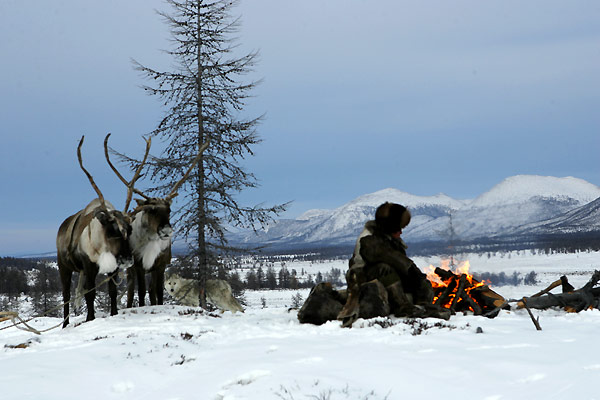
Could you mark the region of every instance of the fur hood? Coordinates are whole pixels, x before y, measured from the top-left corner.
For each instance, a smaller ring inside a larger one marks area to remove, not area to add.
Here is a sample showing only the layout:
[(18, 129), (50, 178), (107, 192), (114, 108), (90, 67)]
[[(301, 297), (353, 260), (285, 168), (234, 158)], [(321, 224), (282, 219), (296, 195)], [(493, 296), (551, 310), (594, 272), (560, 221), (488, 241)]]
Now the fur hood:
[[(377, 235), (385, 237), (396, 244), (399, 244), (405, 251), (408, 247), (404, 241), (400, 238), (395, 238), (381, 230), (378, 226), (375, 220), (371, 220), (371, 221), (366, 222), (362, 233), (366, 230), (372, 235)], [(360, 237), (368, 236), (361, 234)]]
[(375, 220), (366, 221), (364, 228), (359, 236), (358, 236), (352, 258), (350, 260), (350, 269), (361, 268), (365, 266), (366, 264), (361, 255), (361, 239), (365, 238), (365, 237), (374, 235), (383, 238), (387, 241), (389, 241), (392, 248), (401, 248), (404, 252), (407, 248), (407, 246), (401, 238), (395, 238), (388, 234), (383, 232), (378, 226)]

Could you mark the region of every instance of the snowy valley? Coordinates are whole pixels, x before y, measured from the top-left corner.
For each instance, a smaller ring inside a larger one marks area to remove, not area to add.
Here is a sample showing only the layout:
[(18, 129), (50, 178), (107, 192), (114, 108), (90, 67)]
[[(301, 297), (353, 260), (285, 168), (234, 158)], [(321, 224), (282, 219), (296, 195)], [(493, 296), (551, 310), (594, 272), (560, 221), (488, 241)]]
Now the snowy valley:
[[(446, 321), (431, 319), (380, 318), (359, 321), (350, 329), (343, 329), (337, 321), (318, 326), (298, 323), (295, 309), (289, 309), (296, 294), (306, 298), (309, 289), (245, 291), (246, 313), (218, 313), (172, 304), (120, 310), (117, 316), (98, 315), (96, 320), (85, 323), (80, 313), (66, 329), (57, 328), (39, 335), (17, 329), (8, 320), (0, 323), (0, 382), (3, 399), (159, 399), (180, 400), (193, 399), (226, 400), (240, 399), (395, 400), (409, 397), (428, 398), (442, 394), (447, 399), (477, 398), (489, 400), (569, 397), (580, 399), (597, 399), (596, 383), (600, 375), (600, 366), (595, 349), (595, 337), (600, 325), (600, 313), (597, 309), (570, 314), (558, 309), (532, 310), (544, 330), (537, 332), (526, 310), (501, 311), (495, 319), (459, 314)], [(537, 273), (537, 285), (499, 286), (492, 288), (508, 299), (534, 294), (565, 273), (576, 288), (583, 286), (596, 268), (600, 270), (600, 253), (549, 254), (525, 252), (504, 254), (462, 254), (456, 261), (470, 261), (472, 272)], [(286, 268), (313, 274), (346, 267), (345, 259), (319, 262), (286, 261)], [(36, 329), (45, 329), (60, 323), (60, 318), (41, 317), (28, 322)], [(442, 261), (436, 257), (414, 257), (418, 266), (437, 265)]]

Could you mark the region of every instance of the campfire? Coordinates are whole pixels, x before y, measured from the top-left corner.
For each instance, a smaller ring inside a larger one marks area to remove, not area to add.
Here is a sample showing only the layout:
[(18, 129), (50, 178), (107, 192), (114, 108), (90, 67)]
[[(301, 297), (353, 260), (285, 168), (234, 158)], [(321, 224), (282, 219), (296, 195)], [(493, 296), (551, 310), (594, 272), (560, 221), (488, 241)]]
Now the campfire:
[(485, 281), (481, 282), (475, 279), (469, 272), (470, 265), (468, 261), (454, 265), (450, 260), (444, 260), (441, 267), (435, 267), (430, 265), (426, 271), (427, 277), (431, 283), (434, 291), (434, 297), (433, 304), (452, 310), (454, 312), (471, 312), (475, 315), (482, 315), (490, 317), (495, 317), (498, 313), (500, 309), (506, 306), (506, 301), (502, 296), (490, 289), (489, 285)]

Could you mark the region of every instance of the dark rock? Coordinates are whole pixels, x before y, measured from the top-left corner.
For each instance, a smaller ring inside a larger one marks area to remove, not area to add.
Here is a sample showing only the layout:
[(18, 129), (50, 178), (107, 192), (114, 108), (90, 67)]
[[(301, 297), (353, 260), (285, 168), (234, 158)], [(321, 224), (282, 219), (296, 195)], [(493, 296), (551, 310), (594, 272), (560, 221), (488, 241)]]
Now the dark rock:
[(340, 294), (332, 287), (331, 283), (324, 282), (316, 285), (311, 291), (307, 299), (301, 308), (298, 313), (298, 320), (302, 323), (309, 323), (319, 325), (331, 320), (336, 320), (338, 314), (344, 305), (344, 301)]

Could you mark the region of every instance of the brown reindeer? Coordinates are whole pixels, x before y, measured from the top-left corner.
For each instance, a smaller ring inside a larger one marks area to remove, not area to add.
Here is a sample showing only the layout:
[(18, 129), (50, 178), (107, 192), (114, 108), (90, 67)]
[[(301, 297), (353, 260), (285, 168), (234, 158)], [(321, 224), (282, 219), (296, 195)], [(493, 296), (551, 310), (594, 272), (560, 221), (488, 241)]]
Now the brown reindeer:
[(107, 274), (113, 278), (109, 280), (109, 293), (111, 305), (111, 315), (117, 315), (117, 288), (114, 280), (120, 267), (126, 268), (131, 265), (133, 261), (128, 240), (131, 229), (129, 217), (118, 211), (106, 200), (98, 188), (89, 172), (84, 168), (81, 155), (81, 149), (84, 139), (83, 135), (77, 149), (77, 153), (79, 164), (99, 197), (91, 201), (84, 209), (69, 217), (62, 223), (58, 231), (56, 242), (57, 248), (57, 259), (63, 290), (64, 312), (64, 319), (63, 328), (69, 324), (69, 305), (71, 294), (71, 280), (73, 272), (79, 273), (78, 295), (84, 288), (87, 307), (87, 321), (93, 320), (95, 316), (94, 309), (96, 278), (99, 273)]
[(148, 291), (151, 305), (163, 305), (163, 291), (165, 270), (171, 259), (171, 241), (173, 230), (170, 224), (170, 206), (179, 188), (188, 177), (201, 158), (203, 152), (208, 147), (208, 143), (204, 144), (184, 175), (174, 186), (165, 198), (151, 198), (133, 186), (141, 175), (141, 171), (146, 161), (151, 144), (151, 139), (146, 139), (146, 152), (142, 161), (136, 170), (133, 177), (128, 183), (110, 161), (108, 149), (108, 140), (111, 134), (107, 134), (104, 142), (105, 156), (110, 167), (117, 176), (127, 186), (127, 197), (124, 212), (127, 212), (133, 193), (140, 195), (143, 199), (136, 199), (137, 205), (134, 210), (128, 213), (132, 220), (132, 233), (129, 240), (134, 259), (134, 265), (127, 270), (127, 307), (132, 307), (136, 280), (138, 287), (138, 304), (144, 307), (146, 288), (145, 274), (151, 273), (150, 286)]

